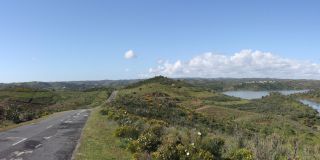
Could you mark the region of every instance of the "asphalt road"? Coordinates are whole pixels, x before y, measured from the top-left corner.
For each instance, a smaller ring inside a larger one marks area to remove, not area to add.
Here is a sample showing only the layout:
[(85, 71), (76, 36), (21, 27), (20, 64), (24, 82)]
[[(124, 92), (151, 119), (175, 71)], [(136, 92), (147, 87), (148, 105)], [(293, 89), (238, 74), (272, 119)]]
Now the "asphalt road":
[(115, 99), (117, 95), (118, 91), (116, 90), (117, 91), (113, 91), (107, 100), (107, 103), (109, 103), (115, 100)]
[(82, 129), (90, 113), (90, 110), (73, 110), (55, 114), (44, 120), (33, 124), (23, 126), (3, 132), (0, 132), (0, 160), (70, 160), (73, 152), (76, 146), (81, 134)]

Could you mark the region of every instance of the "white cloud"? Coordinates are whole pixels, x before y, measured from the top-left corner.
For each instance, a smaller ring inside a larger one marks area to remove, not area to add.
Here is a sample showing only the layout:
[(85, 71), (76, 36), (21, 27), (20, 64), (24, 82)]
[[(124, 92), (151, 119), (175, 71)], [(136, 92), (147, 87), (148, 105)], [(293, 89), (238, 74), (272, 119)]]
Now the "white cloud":
[(124, 57), (126, 59), (132, 59), (136, 57), (135, 52), (134, 54), (133, 50), (127, 50), (129, 51), (125, 52)]
[(277, 56), (269, 52), (265, 52), (249, 50), (243, 50), (230, 56), (219, 54), (209, 53), (205, 53), (197, 56), (187, 61), (182, 61), (178, 60), (175, 62), (171, 63), (168, 61), (161, 61), (157, 67), (151, 68), (149, 70), (149, 74), (154, 75), (162, 75), (174, 77), (204, 77), (208, 78), (219, 77), (226, 77), (245, 78), (252, 77), (263, 78), (263, 77), (278, 78), (320, 79), (320, 64), (290, 59), (285, 58)]

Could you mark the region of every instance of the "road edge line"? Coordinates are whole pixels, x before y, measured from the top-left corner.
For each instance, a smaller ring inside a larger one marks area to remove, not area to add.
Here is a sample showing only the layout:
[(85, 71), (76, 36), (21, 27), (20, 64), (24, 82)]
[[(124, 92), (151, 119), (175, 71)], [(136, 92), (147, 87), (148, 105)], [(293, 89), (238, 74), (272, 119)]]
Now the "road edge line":
[(72, 153), (71, 160), (75, 160), (77, 156), (77, 153), (81, 145), (81, 140), (82, 142), (84, 132), (82, 131), (84, 130), (91, 115), (92, 109), (87, 109), (91, 111), (90, 112), (89, 116), (88, 116), (85, 124), (81, 130), (80, 138), (78, 139), (77, 144)]

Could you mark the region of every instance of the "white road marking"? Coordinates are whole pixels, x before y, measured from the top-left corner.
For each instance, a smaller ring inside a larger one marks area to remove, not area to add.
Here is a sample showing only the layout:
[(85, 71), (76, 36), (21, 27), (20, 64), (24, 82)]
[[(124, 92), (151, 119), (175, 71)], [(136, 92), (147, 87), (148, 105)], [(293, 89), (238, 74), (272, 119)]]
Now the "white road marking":
[(72, 121), (68, 120), (63, 122), (67, 123), (72, 123)]
[(49, 137), (42, 137), (46, 140), (47, 140), (53, 137), (51, 136), (47, 136)]
[(11, 145), (14, 146), (26, 140), (27, 140), (27, 138), (23, 138), (23, 139)]
[(41, 146), (43, 145), (41, 144), (37, 144), (39, 145), (35, 146), (36, 149), (40, 147)]
[[(30, 154), (34, 152), (31, 150), (25, 150), (21, 152), (17, 151), (16, 151), (12, 153), (16, 156), (15, 157), (19, 158), (18, 157), (24, 154)], [(15, 158), (14, 160), (16, 160)], [(20, 159), (21, 159), (21, 158), (20, 157)], [(1, 160), (2, 160), (2, 159), (1, 158)], [(11, 159), (10, 158), (10, 160), (11, 160)]]
[(50, 125), (46, 128), (48, 129), (52, 127), (54, 125)]
[(26, 152), (21, 151), (23, 152), (16, 151), (13, 153), (17, 156), (15, 157), (18, 157), (25, 153)]
[(25, 150), (25, 152), (24, 150), (25, 154), (30, 154), (34, 152), (31, 150)]

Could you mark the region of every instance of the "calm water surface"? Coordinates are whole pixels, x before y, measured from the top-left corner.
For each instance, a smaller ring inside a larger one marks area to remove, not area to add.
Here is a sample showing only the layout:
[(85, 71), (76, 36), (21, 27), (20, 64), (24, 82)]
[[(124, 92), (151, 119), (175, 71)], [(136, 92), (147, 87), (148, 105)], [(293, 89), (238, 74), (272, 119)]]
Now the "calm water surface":
[[(271, 91), (228, 91), (226, 92), (222, 92), (226, 95), (240, 98), (245, 99), (251, 100), (254, 99), (259, 99), (270, 94)], [(315, 109), (320, 113), (320, 103), (319, 103), (304, 99), (301, 99), (300, 102), (311, 107)], [(289, 95), (297, 93), (302, 93), (310, 91), (308, 90), (285, 90), (281, 91), (277, 91), (284, 95)]]
[[(226, 91), (228, 92), (223, 92), (225, 95), (237, 97), (244, 99), (250, 99), (248, 100), (255, 99), (259, 99), (270, 94), (271, 91)], [(275, 92), (279, 92), (284, 95), (291, 95), (291, 94), (307, 92), (309, 90), (283, 90), (281, 91), (277, 91)]]
[(306, 100), (302, 99), (301, 101), (300, 99), (300, 102), (311, 107), (315, 109), (320, 113), (320, 103), (312, 102), (314, 101)]

